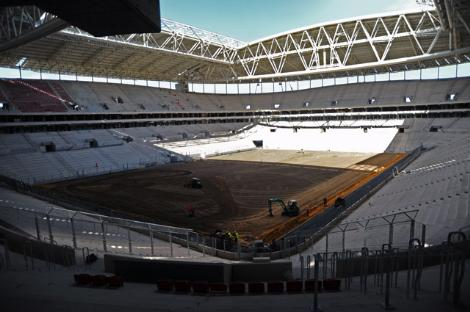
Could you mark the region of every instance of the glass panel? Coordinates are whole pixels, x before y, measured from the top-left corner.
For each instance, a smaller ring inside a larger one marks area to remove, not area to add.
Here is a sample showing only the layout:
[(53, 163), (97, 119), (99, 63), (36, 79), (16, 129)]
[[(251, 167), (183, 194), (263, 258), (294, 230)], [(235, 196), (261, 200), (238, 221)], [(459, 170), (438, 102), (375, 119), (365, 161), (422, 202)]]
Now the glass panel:
[(274, 82), (274, 92), (283, 92), (284, 90), (284, 86), (283, 82)]
[(203, 91), (203, 85), (201, 84), (194, 83), (193, 86), (193, 92), (200, 93), (204, 92)]
[(450, 65), (448, 66), (443, 66), (439, 68), (439, 79), (451, 78), (455, 78), (456, 76), (456, 66), (454, 65)]
[(458, 77), (469, 77), (470, 75), (470, 63), (463, 63), (458, 65)]
[(120, 84), (120, 79), (114, 78), (109, 78), (108, 81), (109, 83), (113, 83)]
[(325, 78), (327, 79), (323, 79), (323, 86), (330, 86), (335, 84), (335, 80), (332, 78)]
[[(94, 82), (99, 82), (106, 83), (106, 78), (102, 77), (93, 77)], [(61, 75), (61, 79), (64, 79), (62, 78), (66, 75)]]
[[(92, 77), (88, 76), (78, 76), (77, 79), (79, 81), (87, 81), (91, 82), (92, 81)], [(43, 73), (43, 79), (49, 79), (46, 75), (46, 74)], [(121, 81), (117, 82), (117, 83), (121, 83), (119, 82)]]
[(286, 91), (296, 91), (297, 89), (297, 82), (295, 81), (287, 81)]
[(215, 93), (220, 94), (225, 94), (226, 92), (226, 85), (224, 84), (215, 84)]
[(134, 84), (134, 80), (130, 79), (122, 79), (122, 84), (134, 85), (132, 84)]
[(76, 76), (72, 74), (61, 74), (61, 79), (64, 80), (70, 81), (74, 81), (76, 80)]
[(376, 81), (388, 81), (389, 79), (389, 73), (379, 73), (381, 74), (377, 74), (376, 77)]
[(0, 77), (3, 78), (18, 78), (20, 77), (18, 68), (10, 68), (0, 67)]
[(261, 93), (261, 84), (259, 83), (250, 83), (250, 92), (253, 94)]
[(23, 79), (40, 79), (40, 75), (39, 72), (28, 70), (22, 70), (21, 74)]
[(315, 80), (311, 80), (311, 84), (312, 88), (318, 88), (322, 86), (322, 81), (321, 79), (317, 79)]
[(301, 80), (303, 81), (299, 81), (298, 86), (299, 86), (299, 90), (303, 90), (311, 88), (310, 87), (310, 80)]
[(422, 79), (437, 79), (438, 77), (438, 68), (436, 67), (434, 68), (430, 68), (422, 69)]
[(358, 76), (352, 76), (348, 77), (348, 81), (349, 85), (351, 83), (357, 83), (358, 81)]
[[(419, 80), (420, 78), (420, 70), (411, 70), (404, 72), (404, 73), (406, 80)], [(402, 79), (403, 79), (403, 77), (399, 78)]]
[[(58, 73), (53, 73), (43, 72), (42, 74), (42, 78), (45, 80), (59, 80), (59, 76)], [(85, 75), (83, 81), (91, 81), (91, 77), (85, 77)], [(88, 79), (90, 80), (85, 80)]]
[(368, 82), (374, 82), (375, 80), (375, 75), (373, 74), (371, 75), (366, 75), (365, 78), (365, 80), (363, 81)]
[(227, 93), (230, 94), (236, 94), (238, 93), (238, 89), (237, 84), (235, 84), (231, 83), (233, 84), (228, 84), (227, 87)]
[(262, 86), (262, 92), (265, 93), (272, 93), (273, 91), (274, 83), (272, 82), (265, 82), (261, 84)]
[(171, 88), (171, 85), (169, 81), (160, 81), (160, 88), (164, 88), (169, 89)]
[(249, 92), (249, 84), (243, 83), (244, 84), (239, 84), (239, 93), (244, 94), (248, 94)]

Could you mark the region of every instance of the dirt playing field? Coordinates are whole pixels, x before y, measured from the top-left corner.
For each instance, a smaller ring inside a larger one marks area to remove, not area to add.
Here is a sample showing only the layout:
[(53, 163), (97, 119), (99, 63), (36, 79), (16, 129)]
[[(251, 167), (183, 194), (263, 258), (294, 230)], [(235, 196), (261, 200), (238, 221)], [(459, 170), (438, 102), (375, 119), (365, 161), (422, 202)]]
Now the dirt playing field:
[[(267, 151), (260, 156), (258, 151), (253, 151), (251, 155), (247, 154), (240, 155), (234, 154), (196, 162), (172, 164), (152, 169), (128, 172), (51, 184), (43, 186), (90, 203), (97, 204), (111, 209), (151, 218), (154, 222), (177, 226), (188, 227), (203, 233), (213, 233), (216, 229), (225, 230), (236, 230), (244, 237), (255, 238), (264, 231), (272, 228), (286, 221), (288, 217), (281, 216), (281, 207), (274, 207), (274, 217), (268, 217), (268, 209), (267, 200), (272, 197), (281, 197), (286, 203), (290, 199), (296, 199), (300, 205), (301, 210), (308, 206), (321, 202), (325, 196), (330, 195), (367, 176), (371, 171), (395, 158), (395, 154), (380, 154), (364, 159), (364, 154), (352, 155), (348, 153), (330, 153), (329, 158), (322, 153), (315, 155), (309, 151), (307, 155), (292, 151), (280, 158), (279, 154)], [(193, 177), (200, 178), (203, 186), (200, 190), (183, 186)], [(195, 208), (195, 217), (188, 217), (188, 207)], [(270, 152), (276, 162), (268, 162)], [(230, 157), (244, 160), (221, 160)], [(295, 164), (280, 163), (288, 162), (290, 157)], [(256, 159), (264, 161), (252, 161)]]

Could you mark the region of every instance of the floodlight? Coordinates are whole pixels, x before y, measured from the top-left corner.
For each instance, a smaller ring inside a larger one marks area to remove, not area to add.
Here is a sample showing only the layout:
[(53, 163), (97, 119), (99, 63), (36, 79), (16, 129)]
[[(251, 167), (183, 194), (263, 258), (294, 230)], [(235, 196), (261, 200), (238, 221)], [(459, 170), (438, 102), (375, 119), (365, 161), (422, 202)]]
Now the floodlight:
[(376, 98), (375, 97), (371, 97), (370, 99), (369, 97), (368, 104), (375, 104), (376, 100)]
[(449, 94), (448, 94), (446, 98), (447, 98), (447, 101), (455, 101), (457, 96), (457, 94), (455, 93), (451, 93)]
[(25, 65), (28, 59), (26, 58), (28, 57), (23, 57), (19, 59), (15, 65), (17, 67), (23, 67), (23, 65)]
[(251, 105), (249, 104), (244, 107), (248, 110), (252, 109), (251, 108)]
[(280, 108), (280, 104), (274, 104), (274, 108), (276, 109)]
[(303, 106), (305, 107), (309, 107), (310, 102), (309, 104), (309, 102), (304, 102)]
[(406, 103), (410, 103), (412, 102), (414, 98), (411, 96), (405, 96), (404, 98), (404, 102)]

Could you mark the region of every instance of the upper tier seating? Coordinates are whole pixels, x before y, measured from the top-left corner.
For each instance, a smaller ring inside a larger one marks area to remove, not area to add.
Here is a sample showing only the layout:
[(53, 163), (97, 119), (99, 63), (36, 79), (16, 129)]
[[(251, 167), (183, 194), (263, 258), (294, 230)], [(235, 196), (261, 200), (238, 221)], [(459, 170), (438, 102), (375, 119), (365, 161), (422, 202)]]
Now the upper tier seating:
[(54, 112), (64, 112), (67, 110), (65, 106), (55, 93), (47, 81), (38, 81), (30, 80), (26, 81), (22, 80), (10, 80), (3, 82), (4, 86), (3, 89), (7, 94), (10, 103), (11, 103), (22, 112), (31, 113)]
[[(46, 81), (18, 80), (0, 81), (0, 89), (4, 89), (9, 100), (22, 112), (59, 112), (67, 110), (73, 111), (72, 105), (62, 104), (58, 98), (76, 103), (80, 106), (82, 112), (140, 112), (163, 111), (221, 111), (246, 110), (247, 105), (251, 105), (251, 110), (266, 109), (273, 109), (274, 104), (279, 104), (281, 109), (300, 109), (305, 108), (305, 102), (309, 103), (308, 108), (318, 108), (367, 106), (370, 98), (375, 98), (375, 105), (403, 105), (405, 96), (413, 97), (413, 104), (446, 103), (446, 96), (450, 93), (457, 93), (457, 101), (470, 101), (470, 78), (458, 78), (460, 79), (397, 81), (373, 82), (331, 86), (291, 92), (285, 92), (251, 95), (232, 95), (185, 93), (167, 89), (162, 89), (151, 87), (103, 83), (66, 81)], [(23, 82), (33, 87), (28, 87), (18, 82)], [(38, 92), (32, 88), (40, 89), (45, 92)]]

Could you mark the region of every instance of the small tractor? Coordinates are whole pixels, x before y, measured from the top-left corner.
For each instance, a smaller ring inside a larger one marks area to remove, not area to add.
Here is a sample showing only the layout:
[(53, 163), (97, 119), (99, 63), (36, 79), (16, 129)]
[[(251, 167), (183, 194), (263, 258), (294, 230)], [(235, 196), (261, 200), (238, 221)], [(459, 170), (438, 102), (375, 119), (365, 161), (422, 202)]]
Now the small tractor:
[(283, 209), (282, 215), (285, 216), (293, 217), (298, 215), (300, 210), (296, 200), (288, 200), (290, 201), (286, 205), (282, 199), (278, 198), (270, 198), (269, 200), (268, 198), (269, 212), (269, 216), (272, 217), (274, 216), (272, 212), (272, 205), (276, 203), (280, 205)]
[(201, 180), (195, 177), (193, 177), (190, 182), (185, 184), (184, 186), (189, 188), (200, 189), (202, 188), (202, 185)]

